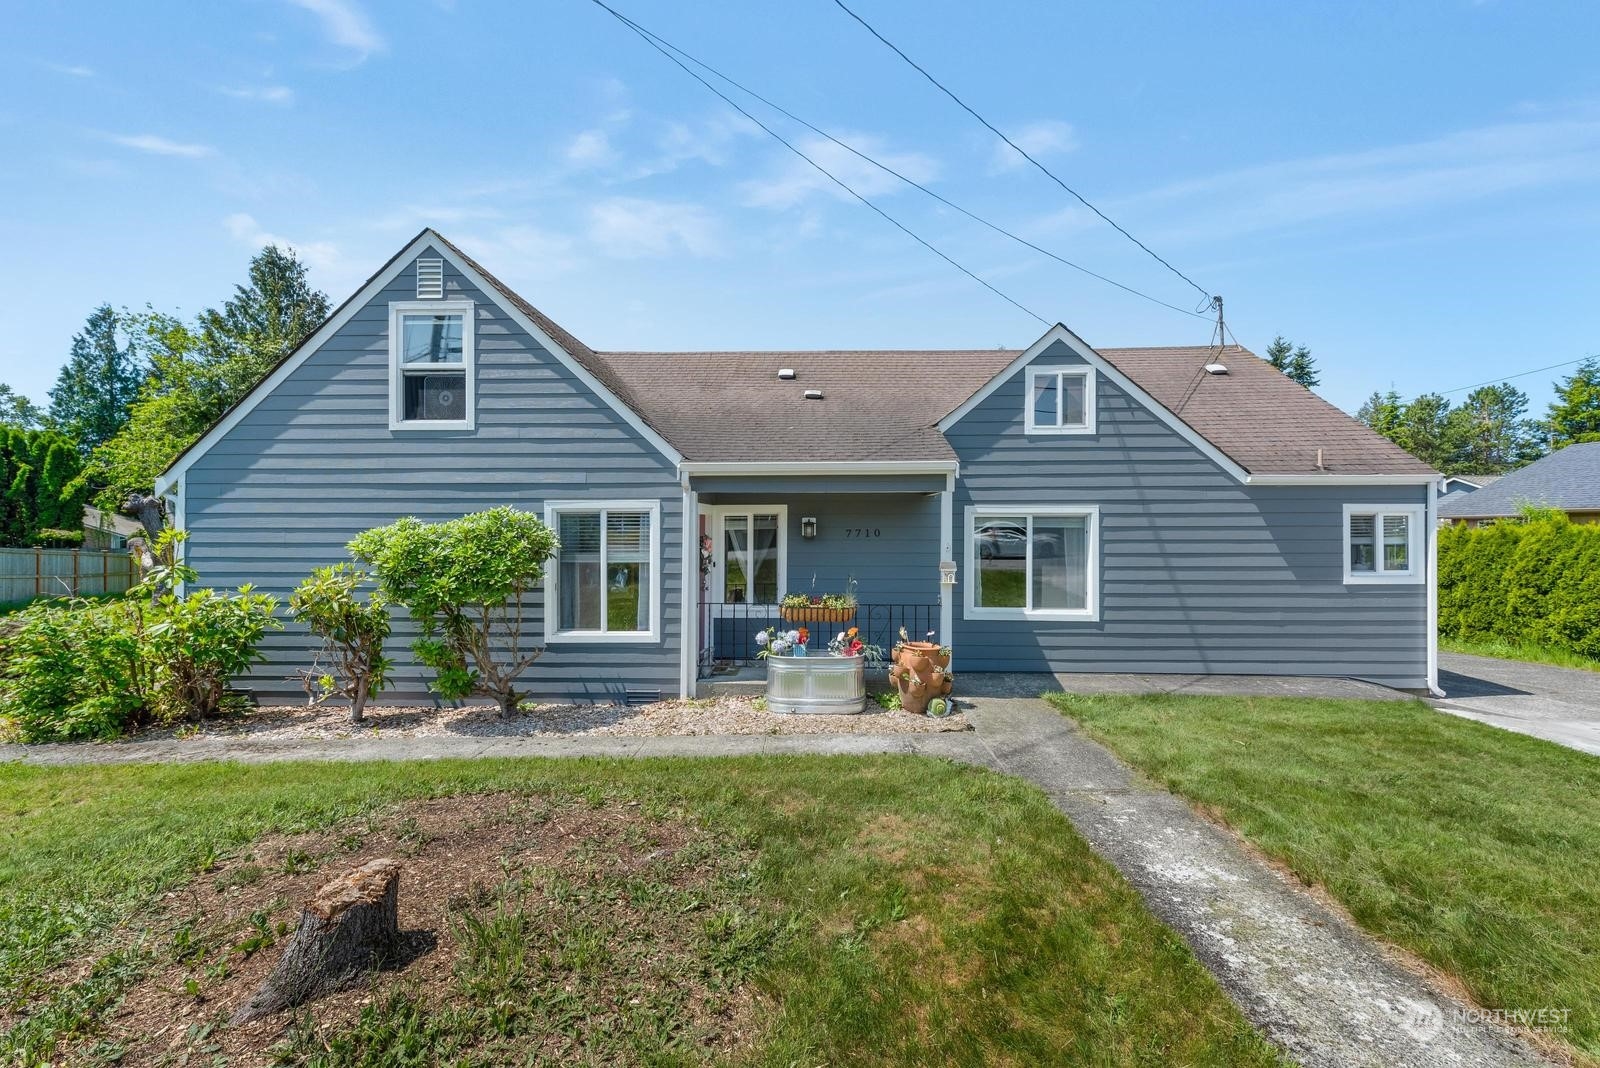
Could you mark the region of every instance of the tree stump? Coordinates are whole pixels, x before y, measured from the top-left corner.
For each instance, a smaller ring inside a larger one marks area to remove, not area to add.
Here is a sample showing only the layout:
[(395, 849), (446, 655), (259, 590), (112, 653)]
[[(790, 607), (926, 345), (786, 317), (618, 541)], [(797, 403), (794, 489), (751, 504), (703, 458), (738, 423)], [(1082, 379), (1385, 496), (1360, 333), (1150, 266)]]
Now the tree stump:
[(325, 884), (305, 905), (298, 924), (271, 975), (229, 1022), (233, 1025), (245, 1023), (344, 987), (363, 972), (373, 970), (398, 953), (401, 944), (397, 911), (400, 863), (391, 859), (375, 859)]

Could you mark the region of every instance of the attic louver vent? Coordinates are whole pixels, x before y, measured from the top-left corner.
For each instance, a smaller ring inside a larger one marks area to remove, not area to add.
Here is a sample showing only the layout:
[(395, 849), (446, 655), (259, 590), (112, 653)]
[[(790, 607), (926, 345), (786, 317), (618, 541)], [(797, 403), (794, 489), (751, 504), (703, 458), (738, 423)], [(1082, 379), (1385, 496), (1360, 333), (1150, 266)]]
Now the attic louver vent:
[(824, 398), (823, 390), (813, 388), (804, 390), (804, 398), (808, 400), (820, 400)]
[(416, 262), (416, 279), (417, 283), (416, 294), (419, 299), (436, 299), (444, 297), (443, 268), (442, 260), (437, 258), (419, 258)]

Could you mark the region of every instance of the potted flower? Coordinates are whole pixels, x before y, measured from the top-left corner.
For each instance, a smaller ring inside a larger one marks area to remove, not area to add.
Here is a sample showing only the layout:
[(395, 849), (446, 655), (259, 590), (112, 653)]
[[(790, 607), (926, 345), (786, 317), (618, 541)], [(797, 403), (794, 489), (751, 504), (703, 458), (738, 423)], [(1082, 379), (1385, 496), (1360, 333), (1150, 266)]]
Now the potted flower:
[[(888, 673), (900, 696), (903, 709), (914, 714), (924, 714), (928, 709), (930, 701), (947, 697), (953, 688), (953, 675), (949, 670), (952, 649), (933, 643), (934, 632), (928, 632), (924, 641), (910, 641), (905, 628), (900, 628), (900, 641), (895, 644), (891, 654), (892, 663)], [(941, 707), (949, 709), (947, 700)]]
[(861, 641), (855, 627), (840, 634), (828, 645), (829, 655), (807, 656), (808, 628), (802, 627), (785, 631), (770, 626), (754, 635), (759, 657), (765, 661), (767, 669), (766, 699), (768, 710), (779, 713), (857, 714), (865, 709), (864, 665), (868, 660), (881, 661), (883, 651)]

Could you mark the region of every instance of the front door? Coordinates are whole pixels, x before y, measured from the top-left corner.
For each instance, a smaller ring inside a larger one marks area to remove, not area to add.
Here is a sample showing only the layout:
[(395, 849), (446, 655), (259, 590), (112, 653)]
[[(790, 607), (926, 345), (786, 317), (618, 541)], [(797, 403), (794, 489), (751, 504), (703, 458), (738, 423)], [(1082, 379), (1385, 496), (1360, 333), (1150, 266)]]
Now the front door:
[(782, 505), (715, 505), (702, 508), (704, 527), (712, 542), (712, 558), (706, 585), (707, 617), (713, 654), (716, 659), (746, 659), (744, 647), (755, 631), (775, 620), (779, 601), (785, 592), (787, 569), (787, 507)]

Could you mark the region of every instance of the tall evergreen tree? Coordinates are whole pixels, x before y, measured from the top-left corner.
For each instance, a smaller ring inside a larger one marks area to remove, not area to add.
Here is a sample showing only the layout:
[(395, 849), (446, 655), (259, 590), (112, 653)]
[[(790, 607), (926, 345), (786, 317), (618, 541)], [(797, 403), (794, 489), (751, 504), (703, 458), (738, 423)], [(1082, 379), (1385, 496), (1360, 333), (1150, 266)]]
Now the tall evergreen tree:
[(1358, 410), (1357, 418), (1380, 434), (1393, 440), (1397, 435), (1404, 403), (1398, 392), (1392, 389), (1386, 393), (1373, 392)]
[(75, 441), (85, 454), (117, 433), (127, 422), (128, 410), (144, 380), (147, 370), (133, 343), (119, 341), (119, 316), (109, 305), (102, 305), (89, 316), (83, 331), (74, 336), (69, 357), (50, 393), (50, 420)]
[(23, 546), (33, 544), (42, 528), (78, 530), (82, 523), (82, 509), (89, 488), (82, 473), (83, 462), (70, 440), (55, 431), (0, 428), (0, 545)]
[(1401, 408), (1393, 440), (1408, 452), (1441, 472), (1454, 470), (1456, 448), (1450, 420), (1450, 402), (1440, 394), (1421, 394)]
[(1584, 361), (1564, 380), (1555, 384), (1556, 398), (1550, 404), (1545, 424), (1553, 448), (1560, 448), (1573, 443), (1600, 441), (1600, 357), (1591, 357)]
[(1450, 473), (1500, 474), (1524, 465), (1543, 454), (1542, 435), (1539, 425), (1526, 417), (1529, 402), (1526, 394), (1508, 383), (1480, 387), (1472, 391), (1461, 405), (1451, 410), (1448, 419), (1452, 453)]
[(40, 427), (44, 420), (44, 412), (29, 398), (16, 392), (8, 385), (0, 382), (0, 426), (9, 426), (27, 429), (35, 429)]
[(198, 326), (211, 361), (216, 364), (226, 395), (224, 409), (237, 401), (323, 322), (330, 310), (327, 296), (310, 285), (305, 265), (290, 251), (269, 244), (250, 261), (247, 284), (236, 286), (234, 296), (219, 309), (209, 309), (200, 316)]
[(1269, 363), (1288, 377), (1310, 390), (1320, 383), (1320, 374), (1315, 367), (1315, 360), (1308, 347), (1295, 345), (1280, 334), (1267, 346), (1266, 357)]
[(128, 426), (93, 454), (91, 469), (100, 488), (95, 501), (102, 508), (117, 509), (131, 492), (150, 492), (154, 479), (174, 458), (251, 389), (281, 360), (321, 324), (330, 308), (326, 296), (309, 285), (305, 267), (289, 252), (270, 245), (251, 260), (248, 284), (236, 286), (235, 295), (219, 310), (206, 310), (192, 325), (170, 315), (147, 311), (128, 319), (143, 352), (147, 352), (153, 371), (133, 408)]

